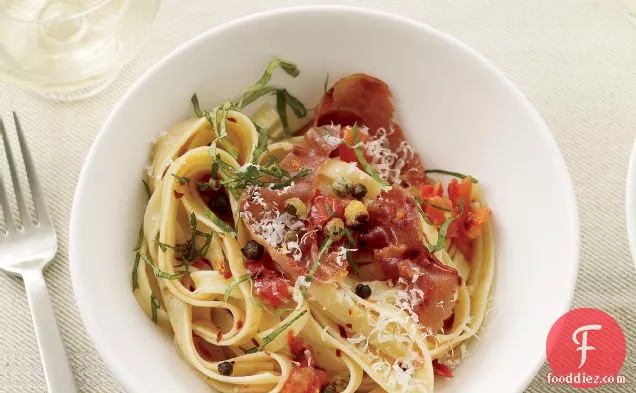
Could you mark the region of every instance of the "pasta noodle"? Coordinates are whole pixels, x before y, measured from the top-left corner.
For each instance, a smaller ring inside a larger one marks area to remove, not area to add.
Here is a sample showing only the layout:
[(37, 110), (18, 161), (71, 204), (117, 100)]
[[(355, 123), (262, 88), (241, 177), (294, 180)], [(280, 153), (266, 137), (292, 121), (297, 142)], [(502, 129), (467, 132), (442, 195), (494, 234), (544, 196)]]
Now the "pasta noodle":
[[(436, 376), (448, 378), (465, 353), (465, 345), (483, 326), (494, 273), (494, 242), (488, 208), (476, 181), (471, 177), (439, 170), (426, 171), (393, 118), (389, 87), (379, 80), (360, 73), (340, 80), (325, 93), (310, 124), (293, 135), (288, 134), (287, 106), (298, 116), (306, 114), (304, 106), (286, 90), (269, 85), (272, 72), (279, 67), (293, 77), (299, 73), (293, 63), (275, 59), (262, 77), (240, 98), (205, 112), (192, 97), (196, 116), (179, 123), (160, 136), (154, 146), (146, 178), (149, 194), (133, 270), (133, 292), (143, 311), (163, 330), (173, 336), (178, 353), (216, 392), (346, 393), (363, 392), (433, 392)], [(267, 102), (249, 118), (243, 108), (268, 93), (277, 97), (276, 108)], [(428, 175), (441, 172), (453, 175), (446, 194), (441, 182)]]

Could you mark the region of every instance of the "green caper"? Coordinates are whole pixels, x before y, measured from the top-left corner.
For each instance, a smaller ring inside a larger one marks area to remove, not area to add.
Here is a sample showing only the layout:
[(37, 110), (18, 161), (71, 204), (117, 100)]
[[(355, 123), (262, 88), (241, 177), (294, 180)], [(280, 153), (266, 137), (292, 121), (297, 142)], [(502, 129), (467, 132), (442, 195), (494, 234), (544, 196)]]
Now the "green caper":
[(304, 202), (296, 197), (286, 199), (285, 204), (285, 211), (290, 214), (297, 217), (301, 218), (305, 218), (307, 215), (307, 208)]
[(222, 375), (227, 376), (231, 375), (233, 372), (233, 362), (228, 361), (224, 361), (226, 362), (219, 363), (217, 367), (218, 368), (218, 372)]
[(341, 197), (345, 197), (349, 195), (351, 191), (351, 187), (352, 187), (351, 183), (348, 178), (343, 177), (339, 177), (341, 178), (338, 178), (333, 182), (332, 187), (334, 191), (337, 195)]
[(351, 200), (345, 208), (345, 214), (346, 224), (348, 227), (357, 228), (367, 223), (369, 218), (369, 214), (367, 209), (363, 202), (356, 200)]
[(243, 254), (247, 259), (252, 260), (257, 260), (263, 257), (264, 251), (264, 247), (255, 241), (250, 239), (246, 244), (241, 250)]
[(365, 197), (367, 193), (367, 189), (365, 185), (361, 183), (357, 183), (352, 187), (351, 192), (352, 196), (357, 199), (361, 199)]
[(344, 235), (345, 228), (344, 223), (342, 219), (335, 217), (337, 218), (333, 218), (324, 226), (323, 231), (324, 236), (332, 238), (334, 242), (341, 240)]

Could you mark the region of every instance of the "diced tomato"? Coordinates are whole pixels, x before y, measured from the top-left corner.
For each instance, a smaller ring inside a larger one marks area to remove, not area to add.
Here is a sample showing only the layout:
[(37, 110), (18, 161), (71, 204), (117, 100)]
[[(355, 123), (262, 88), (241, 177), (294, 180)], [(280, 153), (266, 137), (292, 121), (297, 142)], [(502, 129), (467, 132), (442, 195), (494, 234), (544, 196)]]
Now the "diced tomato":
[(426, 184), (420, 185), (420, 195), (423, 200), (425, 200), (430, 197), (435, 196), (442, 196), (443, 194), (443, 188), (440, 182), (436, 182), (435, 184)]
[(293, 330), (288, 332), (288, 343), (293, 360), (301, 364), (302, 366), (315, 367), (315, 359), (313, 349), (310, 344), (305, 344), (303, 340), (300, 336), (294, 336)]
[(490, 215), (490, 209), (486, 207), (480, 207), (476, 208), (473, 208), (469, 211), (465, 220), (463, 223), (463, 230), (467, 237), (471, 239), (477, 239), (481, 235), (482, 231), (483, 224), (487, 221)]
[(305, 366), (293, 366), (289, 377), (282, 389), (281, 393), (320, 393), (321, 389), (329, 382), (326, 371), (324, 371)]
[(437, 207), (445, 209), (451, 209), (452, 205), (451, 201), (447, 198), (439, 196), (433, 196), (426, 199), (426, 203), (424, 206), (424, 210), (430, 220), (436, 225), (442, 225), (446, 220), (445, 211)]
[[(332, 216), (332, 211), (336, 217), (344, 218), (344, 210), (349, 201), (348, 199), (341, 199), (334, 196), (326, 195), (319, 191), (317, 191), (311, 201), (308, 220), (309, 219), (311, 226), (321, 226), (329, 220)], [(330, 209), (326, 209), (328, 205)]]
[(469, 210), (471, 205), (472, 197), (472, 179), (467, 175), (460, 183), (456, 178), (451, 180), (448, 186), (448, 194), (450, 199), (453, 203), (453, 207), (458, 208), (460, 199), (462, 202), (463, 208), (465, 212)]
[(441, 363), (437, 360), (434, 360), (432, 364), (433, 366), (434, 375), (443, 376), (443, 377), (452, 378), (453, 374), (452, 370), (447, 366)]
[(267, 253), (261, 260), (255, 261), (249, 261), (245, 266), (252, 276), (254, 293), (259, 297), (267, 302), (276, 308), (280, 307), (286, 303), (291, 299), (291, 294), (289, 290), (288, 281), (282, 277), (280, 273), (273, 268), (273, 263)]

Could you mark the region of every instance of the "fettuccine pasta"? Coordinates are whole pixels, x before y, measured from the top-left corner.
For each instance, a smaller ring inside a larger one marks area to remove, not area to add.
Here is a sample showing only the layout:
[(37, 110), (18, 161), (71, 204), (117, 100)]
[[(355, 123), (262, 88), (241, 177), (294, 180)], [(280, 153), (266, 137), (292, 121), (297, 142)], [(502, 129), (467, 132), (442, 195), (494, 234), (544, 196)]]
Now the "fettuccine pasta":
[[(178, 355), (217, 392), (273, 393), (434, 392), (435, 378), (449, 378), (466, 353), (466, 342), (478, 333), (484, 322), (494, 271), (494, 242), (488, 208), (475, 178), (446, 170), (425, 169), (419, 155), (410, 147), (394, 117), (390, 91), (386, 83), (362, 73), (343, 78), (327, 89), (307, 126), (292, 131), (291, 122), (308, 115), (305, 106), (286, 89), (270, 85), (271, 75), (278, 67), (294, 78), (299, 70), (291, 62), (276, 60), (269, 64), (262, 78), (239, 97), (206, 111), (200, 108), (197, 97), (193, 95), (194, 116), (171, 127), (156, 140), (144, 182), (149, 194), (132, 273), (133, 291), (143, 311), (164, 331), (173, 336)], [(249, 108), (267, 94), (276, 97), (276, 105), (265, 103), (249, 116)]]

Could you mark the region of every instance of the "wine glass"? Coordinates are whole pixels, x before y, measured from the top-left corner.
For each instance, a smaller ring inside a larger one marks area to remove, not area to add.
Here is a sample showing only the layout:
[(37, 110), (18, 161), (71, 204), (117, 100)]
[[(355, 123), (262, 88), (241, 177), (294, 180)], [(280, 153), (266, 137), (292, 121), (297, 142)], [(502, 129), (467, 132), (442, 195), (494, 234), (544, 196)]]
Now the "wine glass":
[(0, 81), (21, 86), (49, 99), (67, 101), (85, 98), (99, 93), (111, 82), (126, 63), (130, 60), (147, 37), (160, 5), (160, 0), (0, 0)]

